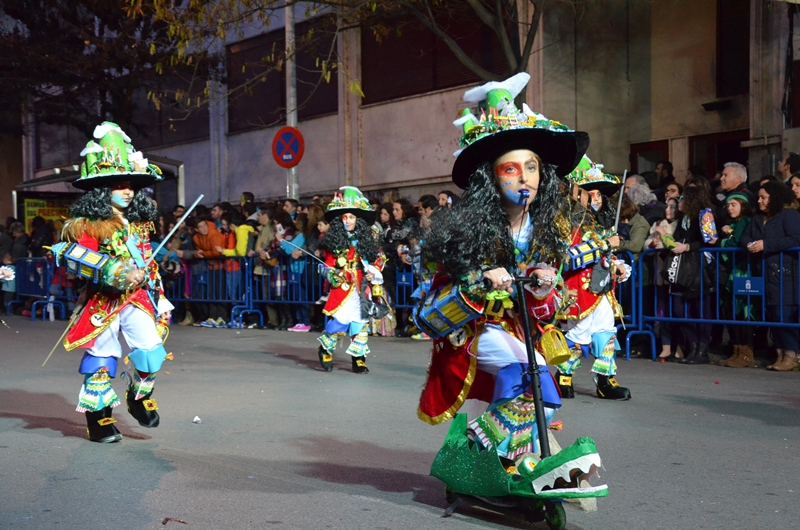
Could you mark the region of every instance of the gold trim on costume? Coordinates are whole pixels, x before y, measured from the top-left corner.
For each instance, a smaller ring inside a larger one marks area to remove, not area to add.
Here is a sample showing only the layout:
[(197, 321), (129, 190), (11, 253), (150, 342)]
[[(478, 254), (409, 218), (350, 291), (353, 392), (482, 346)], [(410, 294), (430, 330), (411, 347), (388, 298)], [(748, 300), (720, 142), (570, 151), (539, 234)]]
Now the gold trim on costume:
[(328, 316), (333, 316), (333, 314), (341, 308), (349, 299), (356, 290), (354, 283), (348, 293), (343, 299), (341, 303), (333, 309), (327, 310), (323, 309), (323, 313)]
[[(477, 352), (472, 352), (473, 348), (477, 349), (478, 342), (483, 325), (479, 324), (474, 331), (474, 339), (467, 348), (470, 359), (470, 364), (466, 378), (464, 380), (462, 390), (456, 398), (453, 404), (449, 409), (435, 417), (431, 417), (423, 412), (418, 408), (417, 414), (419, 419), (432, 425), (437, 425), (453, 418), (464, 403), (474, 381), (477, 370)], [(470, 326), (465, 326), (469, 333), (473, 333), (473, 328)]]

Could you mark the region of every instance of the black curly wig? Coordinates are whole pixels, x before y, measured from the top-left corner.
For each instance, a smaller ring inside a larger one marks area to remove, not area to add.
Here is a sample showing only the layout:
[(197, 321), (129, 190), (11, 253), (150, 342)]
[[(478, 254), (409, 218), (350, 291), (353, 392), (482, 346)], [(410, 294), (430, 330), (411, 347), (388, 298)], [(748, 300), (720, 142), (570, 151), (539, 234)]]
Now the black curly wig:
[[(443, 272), (455, 280), (472, 272), (503, 267), (510, 271), (515, 270), (515, 245), (510, 232), (510, 222), (503, 206), (501, 194), (495, 180), (492, 162), (485, 162), (471, 175), (469, 185), (459, 201), (449, 209), (438, 209), (431, 217), (431, 228), (423, 244), (424, 260), (440, 264)], [(540, 178), (538, 192), (529, 209), (534, 235), (531, 253), (526, 260), (550, 262), (559, 257), (566, 248), (565, 236), (559, 232), (556, 221), (563, 200), (553, 165), (543, 164), (540, 169)]]
[[(378, 242), (368, 223), (359, 217), (352, 233), (357, 240), (356, 249), (361, 258), (365, 260), (369, 263), (373, 263), (378, 258), (379, 252), (379, 247)], [(345, 252), (351, 245), (350, 233), (345, 229), (344, 224), (340, 219), (334, 219), (330, 224), (330, 228), (319, 242), (319, 247), (334, 252)]]
[[(74, 218), (86, 218), (92, 220), (105, 220), (113, 217), (111, 198), (113, 193), (110, 187), (100, 187), (89, 190), (77, 199), (70, 208), (70, 215)], [(158, 221), (158, 211), (148, 196), (143, 191), (136, 191), (133, 200), (125, 211), (125, 218), (132, 222), (144, 222), (151, 221), (155, 223)]]

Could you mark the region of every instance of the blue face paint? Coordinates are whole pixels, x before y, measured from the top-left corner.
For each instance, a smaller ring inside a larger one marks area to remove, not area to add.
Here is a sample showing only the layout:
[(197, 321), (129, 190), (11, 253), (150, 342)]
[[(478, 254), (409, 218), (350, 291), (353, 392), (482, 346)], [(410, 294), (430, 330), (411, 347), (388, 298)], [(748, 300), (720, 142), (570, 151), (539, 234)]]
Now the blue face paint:
[(518, 204), (520, 197), (519, 192), (514, 190), (510, 187), (516, 183), (514, 181), (510, 181), (501, 185), (501, 191), (505, 199), (509, 202), (513, 204)]
[(118, 208), (122, 209), (126, 209), (129, 205), (132, 200), (132, 195), (127, 194), (122, 190), (112, 190), (111, 199), (112, 204)]

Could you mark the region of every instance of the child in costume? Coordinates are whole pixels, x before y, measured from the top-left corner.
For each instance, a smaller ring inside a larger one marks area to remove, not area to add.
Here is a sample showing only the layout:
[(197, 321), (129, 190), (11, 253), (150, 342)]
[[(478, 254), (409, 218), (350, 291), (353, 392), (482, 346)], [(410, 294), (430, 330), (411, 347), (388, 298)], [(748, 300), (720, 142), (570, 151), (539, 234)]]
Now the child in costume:
[(127, 379), (126, 399), (129, 412), (144, 427), (156, 427), (159, 423), (156, 401), (152, 398), (155, 376), (167, 356), (162, 342), (172, 305), (164, 298), (157, 263), (150, 260), (152, 251), (148, 235), (154, 231), (158, 214), (153, 202), (139, 189), (161, 179), (160, 171), (131, 146), (130, 139), (114, 122), (104, 122), (95, 129), (94, 138), (80, 154), (87, 158), (81, 165), (81, 177), (73, 185), (87, 192), (72, 205), (70, 218), (64, 222), (61, 242), (51, 247), (58, 264), (65, 263), (68, 271), (86, 280), (87, 286), (81, 297), (82, 307), (77, 309), (64, 341), (64, 349), (86, 348), (78, 370), (84, 377), (76, 410), (85, 413), (90, 441), (106, 443), (119, 441), (122, 437), (114, 425), (111, 410), (121, 402), (111, 386), (122, 351), (118, 336), (121, 331), (131, 351), (127, 356), (133, 366), (133, 378), (123, 371)]
[[(553, 317), (559, 301), (555, 291), (558, 262), (567, 249), (568, 223), (559, 213), (562, 200), (559, 178), (572, 171), (589, 145), (588, 134), (574, 131), (531, 110), (525, 104), (520, 112), (513, 103), (530, 77), (522, 72), (503, 82), (492, 82), (465, 92), (464, 100), (482, 107), (479, 120), (468, 108), (454, 124), (464, 129), (452, 174), (454, 183), (465, 191), (461, 199), (449, 209), (441, 209), (434, 214), (423, 250), (425, 262), (437, 265), (432, 279), (422, 287), (422, 300), (415, 311), (415, 322), (434, 338), (432, 360), (417, 412), (421, 420), (434, 425), (454, 418), (466, 399), (476, 399), (490, 403), (486, 411), (468, 423), (467, 436), (482, 449), (494, 449), (511, 474), (515, 464), (537, 449), (534, 400), (530, 390), (527, 353), (512, 276), (537, 276), (539, 285), (525, 292), (532, 319), (546, 321)], [(549, 417), (561, 405), (557, 389), (541, 354), (537, 352), (545, 414)], [(437, 474), (452, 489), (455, 483)]]
[(557, 379), (563, 398), (574, 398), (572, 375), (581, 364), (581, 354), (590, 352), (595, 358), (592, 370), (595, 375), (596, 393), (603, 399), (621, 400), (631, 399), (630, 391), (616, 382), (616, 354), (619, 349), (616, 333), (615, 319), (622, 316), (621, 308), (614, 296), (615, 282), (628, 280), (631, 267), (613, 257), (611, 248), (619, 245), (618, 237), (613, 234), (615, 212), (602, 192), (612, 192), (620, 183), (617, 177), (602, 172), (602, 165), (593, 163), (585, 155), (578, 167), (566, 178), (588, 193), (589, 200), (570, 201), (571, 241), (570, 261), (565, 263), (564, 284), (564, 303), (557, 317), (564, 322), (566, 341), (573, 353), (569, 360), (558, 365)]
[(346, 186), (341, 188), (327, 208), (325, 216), (330, 225), (329, 229), (319, 241), (319, 249), (326, 251), (324, 277), (330, 282), (331, 290), (323, 311), (327, 318), (324, 333), (318, 338), (320, 345), (318, 352), (321, 365), (325, 371), (333, 371), (333, 353), (341, 337), (351, 336), (351, 343), (346, 352), (351, 357), (353, 373), (369, 373), (365, 359), (368, 353), (369, 317), (382, 318), (388, 311), (383, 300), (383, 282), (382, 271), (386, 260), (371, 229), (375, 216), (370, 204), (357, 187)]

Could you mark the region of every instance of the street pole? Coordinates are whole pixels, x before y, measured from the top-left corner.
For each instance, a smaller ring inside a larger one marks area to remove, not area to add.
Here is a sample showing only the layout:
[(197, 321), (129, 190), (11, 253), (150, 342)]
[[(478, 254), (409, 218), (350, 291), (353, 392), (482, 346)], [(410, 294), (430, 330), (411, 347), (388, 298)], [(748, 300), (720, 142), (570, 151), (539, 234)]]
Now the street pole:
[[(286, 125), (292, 127), (297, 127), (297, 101), (296, 88), (295, 35), (293, 5), (288, 2), (284, 9), (285, 15), (286, 72), (286, 98), (287, 116)], [(287, 197), (295, 200), (299, 200), (299, 177), (297, 165), (288, 169), (287, 178)]]

